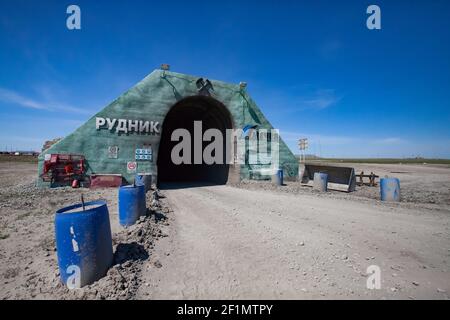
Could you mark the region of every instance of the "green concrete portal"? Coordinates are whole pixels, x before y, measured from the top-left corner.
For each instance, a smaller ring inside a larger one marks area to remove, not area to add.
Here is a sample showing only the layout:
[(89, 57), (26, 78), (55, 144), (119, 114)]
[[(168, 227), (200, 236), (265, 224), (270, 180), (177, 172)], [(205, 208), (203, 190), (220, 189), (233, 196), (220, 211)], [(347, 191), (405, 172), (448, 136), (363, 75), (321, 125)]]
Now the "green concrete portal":
[[(131, 162), (137, 162), (136, 173), (150, 173), (161, 181), (198, 180), (225, 183), (242, 179), (255, 179), (268, 178), (257, 173), (264, 165), (234, 164), (220, 164), (174, 165), (170, 160), (170, 151), (177, 142), (170, 141), (171, 132), (177, 128), (184, 128), (192, 132), (193, 122), (197, 120), (202, 121), (204, 131), (209, 128), (215, 128), (223, 132), (227, 129), (242, 128), (247, 125), (257, 125), (257, 129), (274, 129), (242, 86), (211, 80), (209, 87), (197, 77), (161, 70), (155, 70), (141, 81), (106, 107), (69, 135), (39, 155), (39, 173), (41, 173), (46, 154), (81, 154), (85, 156), (87, 165), (87, 174), (121, 174), (127, 182), (132, 182), (136, 174), (126, 166)], [(279, 162), (286, 180), (298, 179), (298, 161), (280, 137), (279, 154)], [(143, 157), (139, 156), (139, 152), (144, 152)], [(151, 155), (146, 153), (150, 149)]]

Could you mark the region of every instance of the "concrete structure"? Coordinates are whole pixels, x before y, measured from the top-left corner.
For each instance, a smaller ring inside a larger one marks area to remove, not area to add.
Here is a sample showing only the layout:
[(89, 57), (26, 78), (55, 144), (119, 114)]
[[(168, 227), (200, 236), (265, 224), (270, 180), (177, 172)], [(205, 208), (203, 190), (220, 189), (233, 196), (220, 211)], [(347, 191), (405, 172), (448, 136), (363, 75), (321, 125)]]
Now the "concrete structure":
[[(184, 128), (193, 133), (193, 123), (196, 119), (203, 122), (203, 129), (216, 128), (223, 132), (227, 129), (255, 126), (259, 129), (273, 129), (271, 125), (254, 102), (246, 92), (244, 84), (230, 84), (157, 69), (91, 118), (74, 132), (41, 153), (39, 157), (39, 172), (42, 172), (44, 160), (49, 154), (82, 154), (87, 160), (87, 174), (121, 174), (126, 181), (132, 182), (136, 173), (148, 173), (157, 178), (158, 182), (165, 181), (199, 180), (225, 183), (245, 178), (265, 179), (260, 173), (260, 166), (245, 164), (220, 164), (174, 165), (170, 159), (172, 147), (178, 143), (170, 140), (172, 131), (176, 128)], [(286, 180), (298, 179), (298, 160), (280, 138), (279, 154), (280, 164)]]

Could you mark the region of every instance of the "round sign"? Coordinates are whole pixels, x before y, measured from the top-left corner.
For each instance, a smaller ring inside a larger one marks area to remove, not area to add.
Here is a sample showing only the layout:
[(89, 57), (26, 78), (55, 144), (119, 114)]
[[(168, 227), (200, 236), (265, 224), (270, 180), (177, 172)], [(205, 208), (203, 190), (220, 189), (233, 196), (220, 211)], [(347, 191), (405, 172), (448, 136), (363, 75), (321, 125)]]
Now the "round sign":
[(135, 162), (128, 162), (127, 165), (127, 169), (130, 171), (132, 171), (136, 170), (137, 166), (137, 163)]

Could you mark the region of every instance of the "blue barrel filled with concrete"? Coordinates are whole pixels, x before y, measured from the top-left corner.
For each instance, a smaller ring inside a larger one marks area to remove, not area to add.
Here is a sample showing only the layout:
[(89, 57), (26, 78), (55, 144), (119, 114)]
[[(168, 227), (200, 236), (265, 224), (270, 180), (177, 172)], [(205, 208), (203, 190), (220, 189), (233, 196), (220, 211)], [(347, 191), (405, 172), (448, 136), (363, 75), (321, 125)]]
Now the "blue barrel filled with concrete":
[(149, 191), (151, 189), (152, 179), (152, 175), (150, 174), (140, 173), (136, 175), (135, 179), (135, 183), (138, 184), (143, 184), (145, 187), (145, 192)]
[(380, 181), (380, 192), (381, 200), (384, 201), (393, 201), (397, 202), (400, 201), (400, 182), (398, 178), (381, 178)]
[(63, 208), (57, 211), (55, 217), (55, 234), (58, 262), (61, 280), (67, 285), (69, 289), (79, 288), (92, 283), (104, 276), (111, 265), (113, 261), (113, 253), (111, 231), (108, 208), (105, 201), (93, 201), (84, 203), (77, 204)]
[(328, 174), (319, 172), (318, 172), (314, 173), (313, 189), (316, 190), (323, 192), (327, 192)]
[(139, 218), (141, 216), (145, 215), (146, 211), (146, 199), (145, 188), (144, 184), (136, 183), (135, 184), (123, 186), (119, 188), (118, 205), (119, 217), (119, 221), (120, 225), (125, 226), (129, 226), (134, 224)]

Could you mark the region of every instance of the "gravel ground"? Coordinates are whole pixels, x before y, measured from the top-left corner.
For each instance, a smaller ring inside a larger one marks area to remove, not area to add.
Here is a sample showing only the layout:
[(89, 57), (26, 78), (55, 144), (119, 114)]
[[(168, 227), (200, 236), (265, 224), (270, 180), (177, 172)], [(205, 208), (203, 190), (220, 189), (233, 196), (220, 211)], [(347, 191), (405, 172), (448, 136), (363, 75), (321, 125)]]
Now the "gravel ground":
[[(117, 216), (117, 189), (90, 190), (65, 188), (53, 189), (35, 189), (36, 165), (23, 163), (0, 163), (0, 299), (150, 299), (173, 298), (312, 299), (448, 299), (450, 290), (450, 207), (449, 202), (450, 168), (436, 166), (360, 165), (356, 170), (372, 171), (381, 176), (396, 176), (401, 179), (402, 203), (384, 203), (378, 200), (378, 188), (363, 187), (350, 194), (339, 192), (319, 193), (293, 182), (279, 188), (268, 182), (244, 181), (235, 186), (167, 185), (158, 206), (154, 205), (138, 224), (126, 229), (119, 227)], [(54, 239), (53, 221), (56, 210), (79, 201), (82, 192), (86, 200), (105, 199), (108, 203), (114, 246), (114, 264), (105, 277), (81, 289), (69, 291), (59, 281)], [(368, 290), (366, 268), (375, 264), (381, 268), (381, 290)], [(149, 192), (147, 205), (153, 200)]]
[[(155, 269), (161, 266), (160, 262), (154, 261), (151, 257), (156, 241), (165, 236), (165, 230), (170, 223), (170, 211), (161, 199), (158, 206), (149, 207), (146, 217), (141, 217), (140, 222), (126, 229), (119, 227), (117, 215), (117, 188), (91, 190), (66, 188), (50, 189), (40, 189), (35, 187), (35, 164), (22, 164), (0, 163), (0, 196), (2, 200), (0, 204), (0, 284), (1, 282), (0, 299), (131, 299), (142, 284), (140, 274), (144, 265), (153, 264)], [(75, 290), (69, 290), (60, 283), (54, 236), (54, 214), (57, 209), (79, 202), (82, 192), (86, 201), (97, 199), (107, 200), (113, 238), (114, 262), (106, 276), (91, 285)], [(152, 203), (151, 193), (147, 193), (147, 203)]]
[[(363, 171), (368, 174), (372, 171), (381, 177), (396, 177), (400, 179), (401, 191), (401, 203), (390, 205), (414, 209), (421, 208), (433, 210), (434, 209), (446, 209), (450, 208), (450, 167), (447, 165), (413, 165), (391, 164), (342, 164), (331, 164), (336, 165), (354, 167), (356, 173)], [(312, 187), (304, 186), (296, 182), (285, 181), (284, 186), (277, 186), (268, 181), (255, 181), (245, 180), (235, 185), (235, 187), (252, 190), (269, 190), (275, 192), (308, 195), (314, 194), (318, 197), (322, 197), (347, 200), (360, 201), (374, 205), (380, 202), (379, 178), (377, 178), (377, 186), (371, 187), (367, 185), (361, 186), (357, 186), (355, 192), (347, 193), (339, 191), (330, 190), (324, 194), (319, 193), (312, 189)], [(368, 182), (366, 177), (364, 182)]]
[[(206, 186), (186, 187), (181, 184), (169, 185), (164, 190), (176, 217), (169, 237), (160, 242), (155, 252), (166, 267), (151, 273), (143, 273), (144, 281), (150, 283), (151, 290), (141, 287), (136, 297), (142, 297), (144, 292), (154, 299), (408, 299), (447, 299), (450, 291), (450, 228), (449, 224), (450, 210), (446, 209), (434, 209), (412, 208), (402, 205), (382, 203), (371, 199), (353, 198), (340, 198), (347, 194), (327, 195), (310, 193), (299, 194), (288, 192), (267, 190), (262, 183), (243, 183), (246, 187), (251, 186), (252, 190), (227, 186)], [(381, 290), (367, 290), (367, 267), (377, 265), (381, 271)]]

